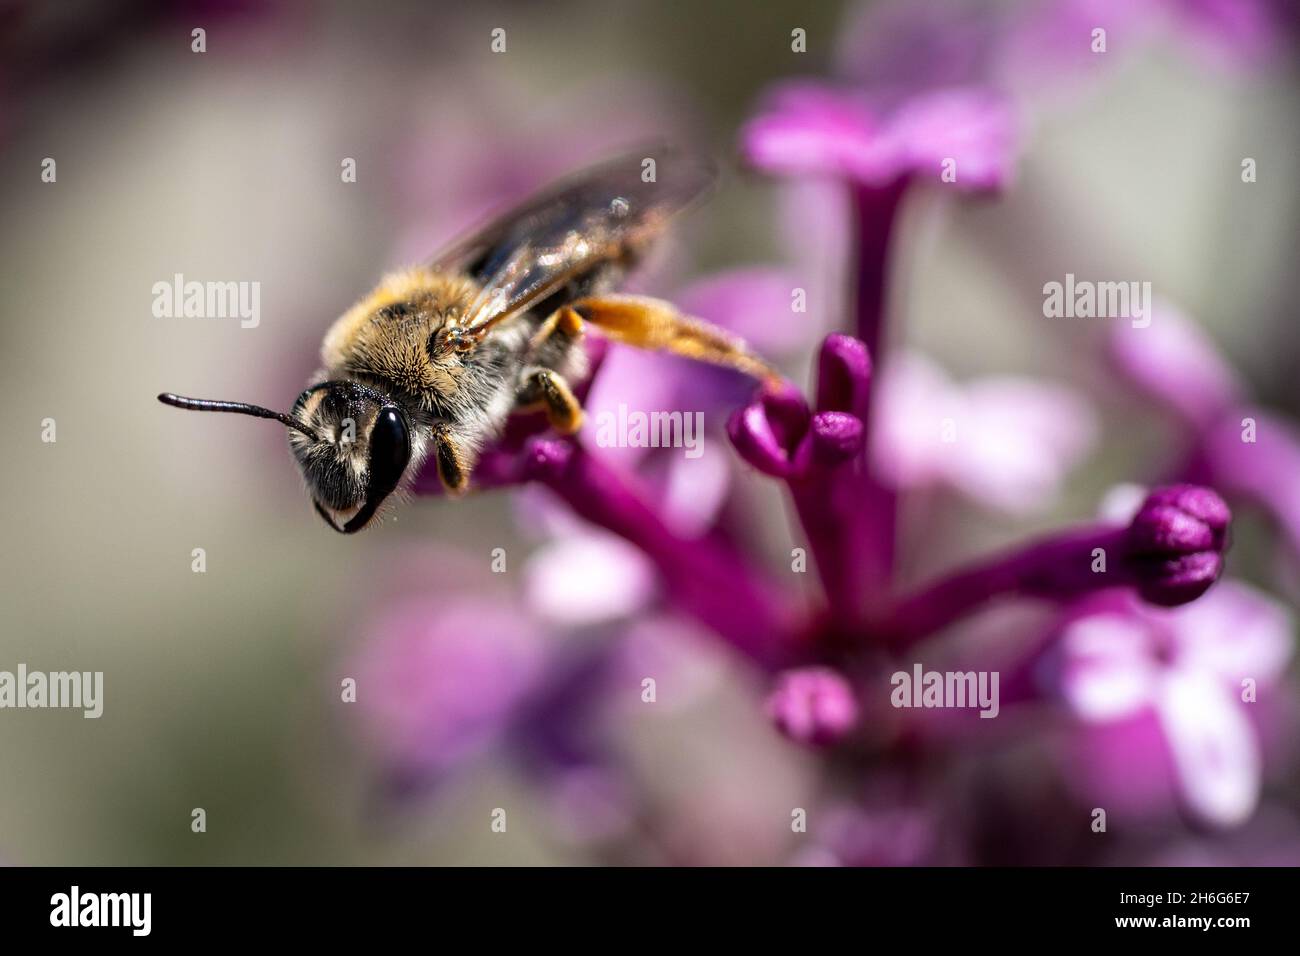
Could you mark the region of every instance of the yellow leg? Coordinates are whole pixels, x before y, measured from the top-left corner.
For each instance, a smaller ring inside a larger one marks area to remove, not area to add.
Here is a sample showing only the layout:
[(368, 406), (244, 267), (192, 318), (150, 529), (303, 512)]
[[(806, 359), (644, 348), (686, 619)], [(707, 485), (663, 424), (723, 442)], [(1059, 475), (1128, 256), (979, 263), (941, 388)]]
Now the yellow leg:
[(531, 340), (530, 349), (534, 350), (540, 347), (554, 334), (558, 334), (570, 340), (581, 338), (584, 327), (583, 320), (571, 306), (566, 305), (559, 308), (544, 320)]
[(583, 420), (583, 411), (581, 405), (561, 375), (551, 369), (540, 368), (527, 375), (519, 399), (520, 406), (526, 408), (540, 404), (546, 411), (550, 424), (559, 434), (570, 435), (576, 433), (581, 427)]
[(586, 297), (573, 303), (571, 308), (581, 318), (597, 326), (611, 339), (645, 349), (667, 351), (698, 360), (736, 369), (764, 382), (780, 382), (780, 375), (770, 365), (751, 353), (741, 339), (704, 321), (685, 316), (669, 303), (655, 298), (626, 295)]

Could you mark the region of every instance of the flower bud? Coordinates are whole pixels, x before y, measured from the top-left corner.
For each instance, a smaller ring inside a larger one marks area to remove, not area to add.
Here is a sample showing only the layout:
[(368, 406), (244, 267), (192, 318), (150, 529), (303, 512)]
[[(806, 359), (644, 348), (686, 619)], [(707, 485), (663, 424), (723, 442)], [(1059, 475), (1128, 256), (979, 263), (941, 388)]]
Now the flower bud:
[(1165, 606), (1178, 606), (1199, 597), (1221, 575), (1231, 515), (1226, 503), (1212, 489), (1190, 485), (1176, 485), (1156, 489), (1151, 492), (1130, 525), (1127, 538), (1127, 561), (1140, 595), (1150, 603)]
[(824, 667), (806, 667), (786, 671), (778, 677), (777, 683), (766, 703), (766, 711), (780, 732), (796, 742), (821, 746), (832, 744), (843, 738), (853, 728), (858, 716), (858, 706), (848, 681), (837, 671)]

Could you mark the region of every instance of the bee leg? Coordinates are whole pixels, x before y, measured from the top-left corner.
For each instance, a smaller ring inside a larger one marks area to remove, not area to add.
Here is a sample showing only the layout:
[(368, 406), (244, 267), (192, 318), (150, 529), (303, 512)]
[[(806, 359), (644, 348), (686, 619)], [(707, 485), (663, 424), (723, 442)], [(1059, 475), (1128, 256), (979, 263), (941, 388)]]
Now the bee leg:
[(556, 310), (544, 320), (531, 340), (530, 348), (534, 350), (543, 346), (550, 340), (558, 336), (566, 340), (574, 340), (580, 338), (583, 332), (583, 321), (579, 314), (568, 304)]
[(469, 478), (469, 469), (459, 448), (447, 427), (439, 424), (433, 430), (434, 455), (439, 476), (448, 494), (459, 495), (467, 489)]
[(575, 311), (567, 305), (554, 311), (541, 323), (529, 342), (527, 352), (529, 365), (554, 369), (567, 376), (580, 376), (586, 371), (579, 345), (583, 337), (584, 323)]
[(654, 298), (629, 295), (607, 295), (582, 298), (571, 304), (579, 317), (595, 325), (611, 339), (644, 349), (666, 351), (694, 359), (735, 369), (763, 381), (780, 381), (780, 375), (764, 361), (751, 353), (743, 341), (729, 333), (704, 321), (683, 315), (670, 303)]
[(583, 421), (583, 411), (581, 405), (562, 376), (551, 368), (530, 368), (525, 370), (518, 393), (518, 406), (525, 407), (541, 405), (545, 409), (550, 424), (559, 433), (569, 435), (578, 431)]

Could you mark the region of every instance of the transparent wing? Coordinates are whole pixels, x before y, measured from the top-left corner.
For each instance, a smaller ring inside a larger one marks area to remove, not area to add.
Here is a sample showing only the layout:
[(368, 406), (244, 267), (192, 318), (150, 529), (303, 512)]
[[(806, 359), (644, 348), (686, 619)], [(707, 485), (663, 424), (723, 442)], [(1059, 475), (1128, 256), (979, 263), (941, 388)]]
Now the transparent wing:
[[(554, 292), (605, 265), (630, 261), (660, 232), (666, 219), (700, 196), (714, 180), (714, 168), (702, 158), (661, 145), (631, 152), (560, 183), (454, 245), (431, 263), (435, 270), (467, 272), (479, 281), (482, 290), (467, 312), (463, 328), (479, 337), (496, 323), (530, 308)], [(651, 169), (646, 160), (653, 160), (653, 181), (649, 181)]]

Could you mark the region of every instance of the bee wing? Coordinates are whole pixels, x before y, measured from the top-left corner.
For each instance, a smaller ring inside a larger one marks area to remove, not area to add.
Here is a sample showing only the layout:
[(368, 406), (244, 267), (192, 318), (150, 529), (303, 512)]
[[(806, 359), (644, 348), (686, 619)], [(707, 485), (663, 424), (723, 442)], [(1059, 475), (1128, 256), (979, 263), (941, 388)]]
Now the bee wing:
[[(700, 157), (661, 146), (627, 154), (563, 181), (458, 243), (434, 260), (434, 270), (466, 272), (480, 282), (481, 291), (463, 318), (465, 329), (481, 337), (496, 323), (535, 305), (551, 294), (603, 265), (629, 261), (660, 232), (666, 219), (701, 195), (714, 180), (714, 168)], [(654, 159), (654, 181), (645, 182), (649, 159)]]

